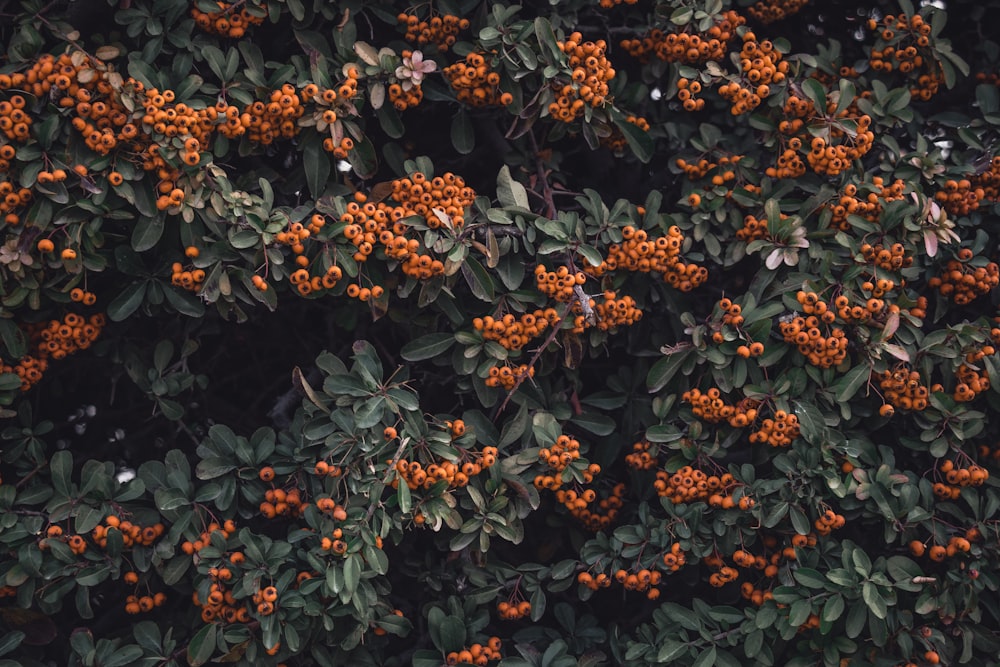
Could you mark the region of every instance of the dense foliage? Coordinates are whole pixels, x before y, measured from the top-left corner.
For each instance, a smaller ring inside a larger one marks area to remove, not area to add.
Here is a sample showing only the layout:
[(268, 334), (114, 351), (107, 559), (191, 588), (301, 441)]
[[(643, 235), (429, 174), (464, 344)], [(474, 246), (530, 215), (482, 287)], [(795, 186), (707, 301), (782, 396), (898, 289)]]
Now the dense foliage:
[(1000, 46), (989, 39), (998, 3), (768, 0), (534, 0), (525, 2), (348, 0), (0, 0), (0, 665), (483, 665), (524, 666), (996, 664), (1000, 648), (1000, 440), (996, 288), (1000, 279)]

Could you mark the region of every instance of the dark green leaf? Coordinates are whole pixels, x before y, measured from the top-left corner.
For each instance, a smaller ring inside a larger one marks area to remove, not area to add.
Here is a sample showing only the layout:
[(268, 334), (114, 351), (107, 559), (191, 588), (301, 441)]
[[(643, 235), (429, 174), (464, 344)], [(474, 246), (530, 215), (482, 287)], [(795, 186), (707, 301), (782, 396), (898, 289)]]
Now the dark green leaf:
[(400, 355), (408, 361), (419, 361), (437, 357), (450, 349), (455, 342), (454, 334), (442, 333), (431, 333), (419, 337), (409, 342), (401, 348)]

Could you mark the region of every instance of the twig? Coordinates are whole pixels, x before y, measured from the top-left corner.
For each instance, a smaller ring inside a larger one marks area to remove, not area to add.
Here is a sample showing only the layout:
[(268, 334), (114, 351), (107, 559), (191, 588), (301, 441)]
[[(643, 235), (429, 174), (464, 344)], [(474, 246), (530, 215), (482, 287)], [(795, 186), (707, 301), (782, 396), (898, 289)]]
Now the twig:
[[(398, 463), (402, 456), (404, 450), (411, 440), (408, 438), (401, 438), (399, 446), (390, 462), (381, 482), (383, 489), (388, 486), (389, 477), (395, 470)], [(369, 521), (373, 515), (378, 503), (372, 502), (368, 508), (365, 521)], [(404, 480), (399, 483), (406, 483)]]
[(533, 131), (528, 133), (531, 147), (535, 157), (535, 164), (538, 179), (542, 189), (541, 195), (546, 205), (547, 209), (545, 213), (546, 217), (551, 219), (556, 216), (557, 210), (553, 196), (553, 191), (548, 181), (543, 161), (542, 160), (537, 142)]
[[(559, 330), (559, 326), (568, 314), (572, 307), (574, 301), (579, 300), (579, 295), (574, 291), (575, 299), (566, 305), (566, 309), (552, 325), (552, 329), (544, 342), (536, 351), (529, 362), (528, 368), (533, 367), (549, 344), (553, 342)], [(508, 392), (504, 400), (494, 412), (490, 421), (495, 421), (503, 411), (511, 399), (513, 395), (528, 376), (526, 372), (518, 375), (515, 384)]]

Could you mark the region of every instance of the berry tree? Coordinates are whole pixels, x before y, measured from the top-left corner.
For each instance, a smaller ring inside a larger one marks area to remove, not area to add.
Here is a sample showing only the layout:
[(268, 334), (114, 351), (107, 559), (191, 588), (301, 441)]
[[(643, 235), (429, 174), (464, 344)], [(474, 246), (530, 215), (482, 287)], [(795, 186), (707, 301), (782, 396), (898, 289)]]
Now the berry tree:
[(0, 8), (0, 666), (367, 665), (550, 667), (613, 665), (994, 665), (1000, 650), (1000, 448), (997, 286), (1000, 281), (1000, 45), (989, 38), (1000, 3), (832, 0), (575, 0), (514, 2), (361, 0), (8, 0)]

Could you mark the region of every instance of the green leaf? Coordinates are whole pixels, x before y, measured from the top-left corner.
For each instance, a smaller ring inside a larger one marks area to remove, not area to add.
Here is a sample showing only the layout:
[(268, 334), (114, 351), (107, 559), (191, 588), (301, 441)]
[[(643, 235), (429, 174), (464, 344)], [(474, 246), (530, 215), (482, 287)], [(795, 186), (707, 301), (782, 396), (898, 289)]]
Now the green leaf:
[(821, 618), (825, 621), (831, 623), (839, 619), (845, 609), (845, 602), (842, 595), (838, 594), (831, 597), (826, 603), (823, 608)]
[(146, 295), (147, 285), (147, 281), (137, 281), (131, 283), (116, 297), (108, 304), (107, 312), (108, 316), (111, 320), (116, 322), (123, 321), (135, 312), (142, 303)]
[(361, 556), (358, 554), (352, 554), (345, 559), (344, 568), (344, 574), (345, 590), (352, 594), (356, 591), (361, 578), (362, 565)]
[(867, 609), (865, 605), (859, 601), (850, 607), (845, 623), (845, 633), (848, 638), (853, 638), (858, 637), (864, 628), (867, 620)]
[(412, 506), (411, 493), (408, 484), (404, 481), (400, 479), (397, 489), (397, 501), (400, 511), (404, 514), (408, 514)]
[(668, 662), (680, 657), (686, 653), (688, 649), (688, 644), (682, 642), (669, 639), (663, 639), (660, 644), (657, 654), (656, 662)]
[(408, 361), (419, 361), (433, 358), (442, 354), (452, 347), (455, 342), (454, 334), (442, 333), (430, 333), (415, 339), (403, 346), (400, 351), (401, 356)]
[(52, 484), (57, 494), (68, 497), (71, 495), (71, 478), (73, 466), (73, 458), (71, 452), (67, 450), (62, 450), (54, 453), (49, 462), (50, 469), (52, 477)]
[(805, 78), (801, 83), (802, 89), (807, 98), (811, 100), (815, 107), (816, 113), (825, 115), (827, 107), (826, 95), (824, 86), (818, 80), (811, 78)]
[(192, 317), (202, 317), (205, 313), (205, 303), (194, 294), (189, 291), (172, 286), (164, 285), (163, 292), (167, 302), (171, 306), (180, 314)]
[(631, 150), (641, 162), (648, 163), (654, 154), (655, 144), (649, 133), (634, 124), (627, 121), (626, 117), (617, 113), (614, 117), (614, 122), (624, 136)]
[(314, 199), (318, 199), (325, 191), (331, 171), (330, 157), (322, 147), (321, 140), (317, 137), (306, 143), (303, 149), (303, 168), (305, 172), (306, 181), (311, 195)]
[(802, 585), (808, 588), (812, 588), (816, 589), (825, 588), (827, 581), (825, 577), (817, 570), (810, 568), (798, 568), (793, 573), (795, 580)]
[(124, 667), (128, 665), (135, 665), (143, 655), (143, 650), (138, 645), (132, 644), (117, 647), (114, 651), (102, 664), (103, 667)]
[(138, 221), (133, 229), (131, 237), (131, 247), (137, 252), (142, 252), (153, 248), (158, 242), (162, 236), (165, 228), (165, 219), (163, 215), (156, 215), (151, 217), (143, 216), (139, 217)]
[(0, 391), (12, 391), (20, 388), (22, 384), (22, 381), (20, 377), (14, 373), (10, 372), (0, 374)]
[(668, 354), (654, 363), (647, 374), (646, 382), (647, 388), (650, 393), (655, 393), (660, 391), (672, 378), (682, 366), (690, 354), (694, 351), (694, 347), (688, 347)]
[(716, 664), (717, 650), (715, 646), (712, 646), (706, 650), (701, 652), (694, 662), (692, 663), (692, 667), (711, 667)]
[(0, 640), (0, 656), (8, 654), (20, 645), (22, 641), (25, 637), (25, 633), (21, 631), (16, 630), (5, 633)]
[(501, 206), (506, 208), (515, 207), (527, 210), (530, 210), (530, 203), (528, 199), (527, 191), (522, 184), (514, 179), (511, 174), (508, 166), (504, 165), (499, 171), (497, 179), (497, 197)]
[(8, 353), (4, 356), (8, 358), (19, 359), (23, 357), (27, 352), (27, 340), (22, 330), (16, 324), (13, 319), (3, 318), (0, 321), (0, 337)]
[(439, 632), (441, 645), (440, 647), (443, 652), (461, 651), (464, 646), (466, 638), (466, 631), (465, 624), (460, 618), (450, 615), (442, 619), (439, 628)]
[(862, 583), (862, 596), (868, 607), (875, 616), (880, 619), (885, 619), (887, 614), (887, 603), (876, 585), (869, 581)]
[(451, 141), (456, 151), (460, 154), (465, 155), (471, 153), (475, 146), (475, 137), (473, 124), (467, 112), (463, 108), (453, 119), (451, 126)]
[(599, 436), (605, 436), (611, 434), (614, 430), (616, 425), (614, 420), (605, 415), (589, 412), (584, 412), (570, 418), (569, 422)]
[(839, 379), (833, 387), (836, 392), (836, 401), (839, 403), (844, 403), (850, 400), (871, 375), (872, 370), (869, 366), (862, 364), (853, 367)]
[(463, 276), (466, 280), (474, 296), (484, 301), (491, 302), (495, 300), (495, 287), (493, 281), (484, 267), (476, 260), (470, 257), (467, 257), (460, 268)]
[(216, 644), (216, 638), (217, 626), (215, 623), (206, 625), (194, 635), (188, 645), (187, 650), (187, 658), (188, 662), (191, 667), (198, 667), (206, 663), (211, 657), (214, 652)]

